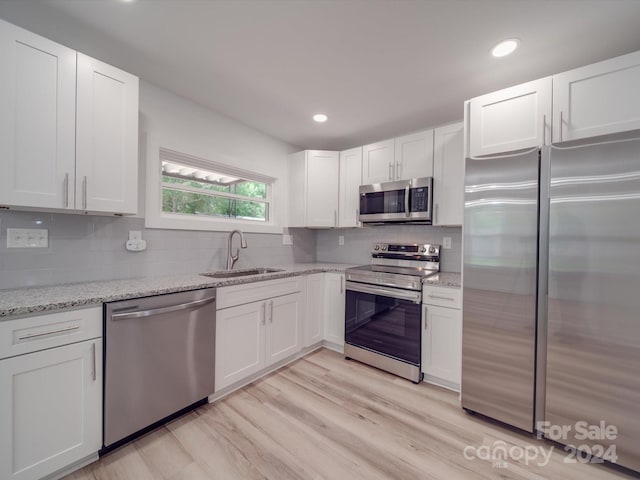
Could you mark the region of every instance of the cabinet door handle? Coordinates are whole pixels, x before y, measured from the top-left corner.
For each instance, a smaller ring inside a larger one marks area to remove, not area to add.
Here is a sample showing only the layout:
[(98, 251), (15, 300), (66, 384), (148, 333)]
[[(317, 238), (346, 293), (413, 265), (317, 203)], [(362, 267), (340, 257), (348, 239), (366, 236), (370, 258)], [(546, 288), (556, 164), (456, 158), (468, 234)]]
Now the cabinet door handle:
[(64, 196), (65, 194), (64, 207), (68, 209), (69, 203), (69, 173), (65, 173), (64, 186)]
[(546, 145), (546, 113), (544, 116), (543, 114), (542, 131), (543, 134), (542, 139), (542, 146)]
[(396, 162), (395, 177), (396, 179), (400, 179), (401, 177), (401, 171), (402, 163), (400, 162)]
[(273, 301), (272, 299), (269, 303), (269, 322), (272, 323), (273, 323)]
[(360, 223), (359, 220), (359, 210), (357, 207), (355, 210), (355, 214), (356, 226)]
[(434, 222), (432, 223), (437, 224), (438, 222), (438, 204), (437, 202), (434, 206)]
[(84, 176), (83, 181), (82, 187), (83, 197), (83, 209), (87, 210), (87, 176)]
[(260, 323), (260, 324), (264, 326), (266, 323), (265, 316), (266, 318), (266, 302), (264, 302), (261, 304)]
[(92, 355), (92, 366), (91, 375), (92, 381), (96, 381), (97, 376), (96, 371), (96, 364), (97, 360), (96, 355), (96, 344), (92, 343), (91, 347)]
[(455, 301), (455, 299), (451, 297), (441, 296), (440, 295), (428, 294), (428, 296), (429, 298), (440, 299), (444, 300)]
[(427, 307), (426, 305), (423, 305), (423, 310), (424, 326), (424, 330), (427, 331), (428, 327)]
[(392, 162), (389, 162), (389, 168), (388, 179), (391, 180), (393, 179), (393, 166)]
[(340, 293), (343, 294), (344, 292), (344, 283), (345, 279), (344, 276), (341, 276), (340, 279)]

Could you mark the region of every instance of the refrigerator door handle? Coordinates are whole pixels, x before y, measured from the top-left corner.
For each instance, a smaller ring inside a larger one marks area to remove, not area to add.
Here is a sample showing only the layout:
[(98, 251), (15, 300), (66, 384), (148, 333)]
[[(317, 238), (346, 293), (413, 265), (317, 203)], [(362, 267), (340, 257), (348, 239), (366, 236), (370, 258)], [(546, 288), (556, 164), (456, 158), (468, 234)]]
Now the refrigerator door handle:
[(524, 156), (528, 155), (539, 150), (539, 147), (535, 147), (524, 151), (513, 153), (509, 153), (501, 155), (490, 156), (476, 157), (470, 156), (469, 159), (474, 160), (486, 160), (503, 159)]

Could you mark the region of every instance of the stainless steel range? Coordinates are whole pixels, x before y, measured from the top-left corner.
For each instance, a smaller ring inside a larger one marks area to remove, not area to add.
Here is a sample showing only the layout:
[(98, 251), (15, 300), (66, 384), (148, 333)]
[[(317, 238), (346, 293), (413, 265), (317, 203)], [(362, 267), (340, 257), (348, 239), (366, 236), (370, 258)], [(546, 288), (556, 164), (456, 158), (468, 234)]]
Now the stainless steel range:
[(394, 244), (378, 243), (373, 246), (371, 265), (346, 269), (345, 346), (344, 354), (347, 359), (354, 359), (408, 379), (416, 383), (422, 381), (421, 364), (421, 320), (422, 280), (439, 271), (440, 246), (427, 244)]

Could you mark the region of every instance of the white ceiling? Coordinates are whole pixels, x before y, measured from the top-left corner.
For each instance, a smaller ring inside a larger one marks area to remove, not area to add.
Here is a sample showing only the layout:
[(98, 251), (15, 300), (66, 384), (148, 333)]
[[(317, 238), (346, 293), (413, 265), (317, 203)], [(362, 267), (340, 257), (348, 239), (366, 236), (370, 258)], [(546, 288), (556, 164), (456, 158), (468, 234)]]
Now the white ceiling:
[[(462, 100), (501, 88), (640, 49), (640, 0), (138, 0), (130, 4), (117, 0), (0, 0), (0, 17), (131, 72), (140, 77), (300, 148), (344, 149), (462, 118)], [(491, 46), (506, 37), (520, 37), (522, 46), (513, 56), (495, 60), (487, 54)], [(324, 111), (330, 117), (326, 125), (313, 123), (311, 114)]]

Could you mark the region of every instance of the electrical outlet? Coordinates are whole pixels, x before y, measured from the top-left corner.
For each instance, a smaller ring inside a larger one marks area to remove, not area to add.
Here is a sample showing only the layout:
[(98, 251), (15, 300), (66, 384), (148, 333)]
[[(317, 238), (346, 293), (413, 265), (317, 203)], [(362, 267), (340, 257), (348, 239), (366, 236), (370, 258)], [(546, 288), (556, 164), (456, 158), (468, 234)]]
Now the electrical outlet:
[(27, 229), (7, 228), (7, 248), (48, 248), (48, 229)]
[(443, 237), (443, 248), (446, 249), (450, 249), (451, 247), (451, 237)]
[(344, 244), (344, 236), (342, 235), (341, 234), (338, 238), (338, 244), (339, 246), (343, 246)]
[(142, 240), (142, 232), (140, 231), (129, 231), (129, 240)]
[(292, 235), (284, 234), (282, 236), (282, 244), (285, 245), (293, 245), (293, 237)]

